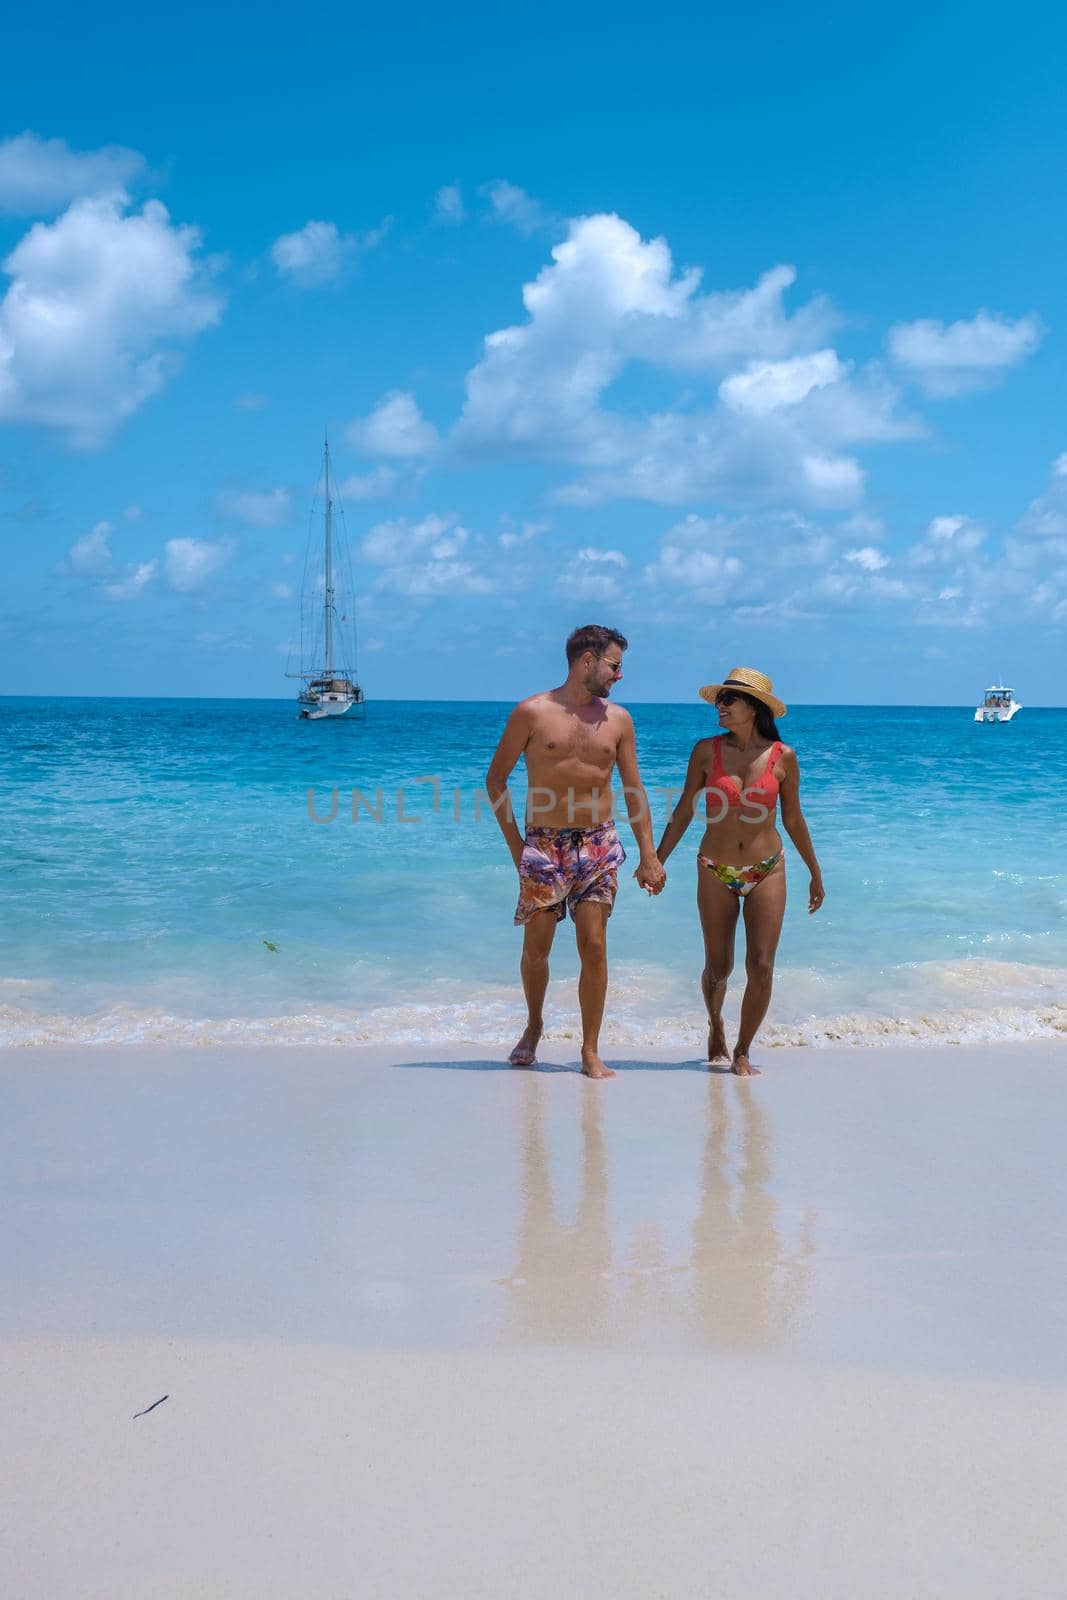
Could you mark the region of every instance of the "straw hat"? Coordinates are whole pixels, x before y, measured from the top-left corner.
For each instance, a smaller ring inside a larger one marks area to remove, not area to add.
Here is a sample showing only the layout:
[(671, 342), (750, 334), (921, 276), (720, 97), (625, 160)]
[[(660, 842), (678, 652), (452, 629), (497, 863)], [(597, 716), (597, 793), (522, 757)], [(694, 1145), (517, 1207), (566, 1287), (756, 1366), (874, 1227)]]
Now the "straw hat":
[(724, 689), (734, 689), (760, 701), (770, 709), (777, 719), (787, 713), (787, 706), (773, 694), (773, 683), (769, 677), (755, 669), (743, 667), (732, 669), (722, 683), (706, 685), (699, 690), (700, 696), (713, 705), (717, 695)]

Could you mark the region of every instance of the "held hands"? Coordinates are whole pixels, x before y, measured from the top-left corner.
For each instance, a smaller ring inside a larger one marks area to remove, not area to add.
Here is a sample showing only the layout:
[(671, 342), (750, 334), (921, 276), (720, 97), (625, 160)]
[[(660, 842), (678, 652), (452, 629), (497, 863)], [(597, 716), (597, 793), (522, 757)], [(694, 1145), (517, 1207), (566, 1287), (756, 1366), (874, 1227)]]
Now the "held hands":
[(639, 886), (645, 889), (650, 896), (655, 896), (662, 892), (666, 882), (666, 874), (661, 862), (655, 856), (648, 860), (643, 860), (634, 874)]
[(821, 875), (815, 874), (811, 876), (809, 891), (809, 914), (815, 913), (824, 902), (825, 896)]

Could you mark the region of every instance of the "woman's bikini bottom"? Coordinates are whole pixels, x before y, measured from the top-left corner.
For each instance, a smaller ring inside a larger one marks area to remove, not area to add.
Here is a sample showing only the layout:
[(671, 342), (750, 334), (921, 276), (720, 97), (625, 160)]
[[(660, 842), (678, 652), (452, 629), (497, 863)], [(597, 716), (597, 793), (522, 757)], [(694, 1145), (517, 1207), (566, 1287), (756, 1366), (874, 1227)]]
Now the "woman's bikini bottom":
[(784, 849), (779, 849), (776, 853), (760, 862), (745, 866), (737, 866), (717, 862), (702, 854), (697, 857), (699, 864), (709, 870), (740, 899), (747, 895), (773, 871), (784, 858)]

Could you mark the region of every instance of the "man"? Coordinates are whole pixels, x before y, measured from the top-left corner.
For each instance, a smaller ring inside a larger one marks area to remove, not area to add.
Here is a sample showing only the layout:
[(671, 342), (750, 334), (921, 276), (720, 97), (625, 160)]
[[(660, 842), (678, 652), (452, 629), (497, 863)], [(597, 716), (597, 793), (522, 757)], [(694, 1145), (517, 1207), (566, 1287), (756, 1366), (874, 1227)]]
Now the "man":
[[(513, 1067), (533, 1067), (543, 1028), (543, 1003), (549, 975), (548, 959), (557, 925), (570, 909), (580, 958), (579, 1000), (582, 1020), (582, 1072), (595, 1079), (615, 1076), (598, 1054), (607, 983), (606, 928), (616, 894), (618, 869), (626, 857), (612, 821), (611, 781), (616, 764), (622, 777), (628, 817), (641, 855), (636, 881), (652, 895), (660, 893), (667, 878), (654, 850), (649, 808), (638, 770), (633, 722), (628, 712), (607, 702), (613, 686), (621, 680), (626, 638), (614, 629), (592, 625), (576, 629), (566, 642), (568, 676), (561, 687), (526, 698), (512, 711), (487, 773), (486, 787), (519, 875), (519, 899), (514, 921), (525, 928), (521, 972), (528, 1013), (526, 1028), (508, 1059)], [(514, 821), (507, 781), (521, 755), (525, 757), (529, 783), (525, 840)]]

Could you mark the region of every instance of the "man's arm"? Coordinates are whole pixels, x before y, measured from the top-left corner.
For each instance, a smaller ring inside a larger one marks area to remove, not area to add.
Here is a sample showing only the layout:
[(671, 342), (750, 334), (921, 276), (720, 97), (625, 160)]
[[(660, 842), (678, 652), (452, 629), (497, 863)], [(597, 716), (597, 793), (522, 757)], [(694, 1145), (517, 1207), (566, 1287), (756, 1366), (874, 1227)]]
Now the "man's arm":
[(639, 774), (634, 726), (629, 713), (619, 709), (624, 720), (617, 748), (617, 765), (623, 784), (627, 813), (640, 853), (640, 864), (635, 875), (639, 884), (651, 894), (657, 894), (663, 887), (667, 877), (655, 852), (649, 803)]
[(521, 859), (524, 841), (514, 818), (508, 786), (508, 779), (525, 749), (531, 732), (531, 716), (525, 704), (519, 704), (511, 713), (490, 764), (486, 778), (486, 787), (495, 815), (515, 864), (518, 868)]

